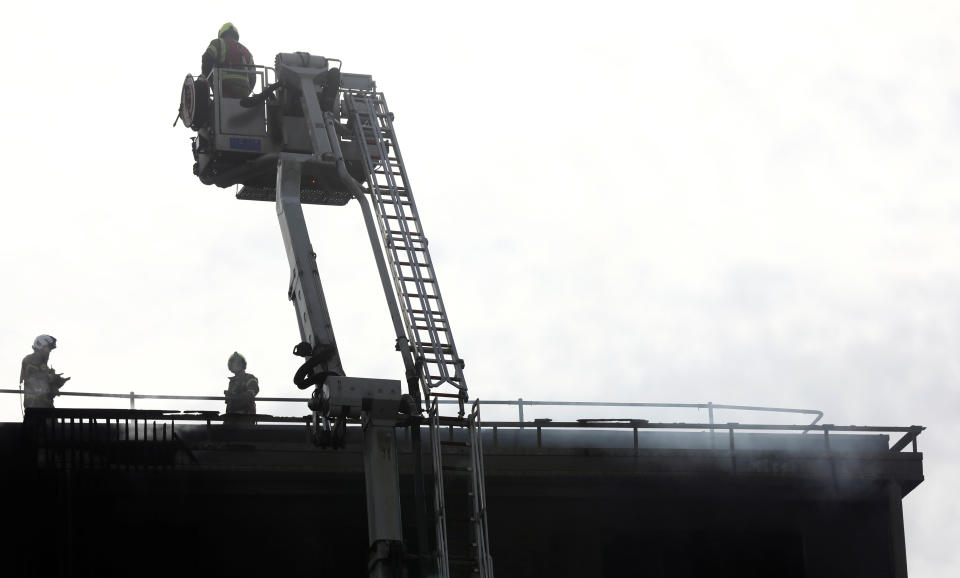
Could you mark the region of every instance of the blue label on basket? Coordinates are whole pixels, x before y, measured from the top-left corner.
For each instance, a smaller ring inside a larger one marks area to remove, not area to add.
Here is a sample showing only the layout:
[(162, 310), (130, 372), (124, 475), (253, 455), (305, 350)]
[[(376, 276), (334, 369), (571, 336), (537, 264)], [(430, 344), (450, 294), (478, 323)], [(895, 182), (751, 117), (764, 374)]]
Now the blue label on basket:
[(248, 138), (230, 137), (229, 143), (230, 149), (261, 152), (261, 140), (254, 138)]

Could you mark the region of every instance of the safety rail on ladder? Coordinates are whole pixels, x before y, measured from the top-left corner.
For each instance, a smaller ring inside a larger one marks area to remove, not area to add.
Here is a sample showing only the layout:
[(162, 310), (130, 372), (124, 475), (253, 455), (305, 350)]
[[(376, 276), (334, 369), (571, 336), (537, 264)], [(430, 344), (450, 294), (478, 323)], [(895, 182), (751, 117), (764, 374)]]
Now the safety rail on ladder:
[(473, 512), (474, 533), (476, 545), (479, 574), (481, 578), (493, 578), (493, 566), (489, 548), (489, 536), (488, 532), (484, 467), (479, 400), (475, 400), (468, 418), (469, 441), (472, 467), (471, 477)]
[(446, 384), (453, 385), (465, 398), (467, 387), (463, 372), (464, 363), (458, 354), (450, 327), (430, 254), (392, 123), (393, 116), (388, 109), (382, 92), (344, 89), (342, 95), (353, 136), (360, 147), (367, 177), (366, 192), (371, 196), (377, 217), (377, 221), (410, 343), (416, 357), (415, 361), (425, 399), (429, 399), (431, 389)]
[[(493, 578), (492, 560), (489, 548), (484, 470), (479, 403), (475, 401), (469, 414), (464, 416), (463, 408), (457, 417), (439, 415), (439, 397), (459, 397), (459, 395), (434, 392), (428, 412), (434, 473), (434, 503), (436, 527), (436, 558), (438, 575), (443, 578), (458, 578), (465, 575)], [(465, 486), (465, 509), (459, 517), (447, 496), (450, 486)], [(451, 541), (467, 546), (452, 556), (450, 547)], [(458, 527), (460, 533), (451, 530), (450, 523), (459, 520), (466, 521), (466, 525)], [(451, 448), (451, 457), (452, 464), (445, 464), (444, 448)], [(449, 439), (441, 439), (441, 426), (449, 427)], [(454, 436), (454, 427), (465, 431), (465, 436)], [(452, 477), (448, 486), (444, 479), (448, 472)]]

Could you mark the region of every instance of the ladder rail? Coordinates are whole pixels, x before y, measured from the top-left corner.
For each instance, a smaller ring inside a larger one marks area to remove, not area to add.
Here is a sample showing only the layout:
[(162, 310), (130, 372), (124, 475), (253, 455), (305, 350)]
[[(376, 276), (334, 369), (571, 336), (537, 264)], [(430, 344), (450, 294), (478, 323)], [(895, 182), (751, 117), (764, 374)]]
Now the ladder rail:
[(489, 548), (489, 538), (487, 517), (484, 459), (483, 454), (479, 400), (475, 400), (468, 420), (469, 436), (471, 448), (472, 475), (471, 480), (473, 488), (474, 528), (477, 544), (477, 559), (480, 578), (493, 578), (493, 566)]
[(434, 509), (436, 533), (436, 546), (437, 568), (440, 578), (450, 578), (449, 565), (449, 554), (447, 548), (446, 512), (440, 439), (439, 412), (438, 398), (434, 398), (433, 403), (428, 405), (428, 410), (434, 477)]

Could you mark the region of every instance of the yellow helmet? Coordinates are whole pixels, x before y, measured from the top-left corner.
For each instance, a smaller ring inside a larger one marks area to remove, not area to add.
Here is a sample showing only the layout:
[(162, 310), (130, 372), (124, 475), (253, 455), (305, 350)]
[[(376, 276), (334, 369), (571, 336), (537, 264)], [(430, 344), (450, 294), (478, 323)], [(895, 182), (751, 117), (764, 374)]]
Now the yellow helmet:
[(232, 31), (239, 39), (239, 34), (238, 29), (230, 22), (226, 22), (220, 29), (218, 34), (218, 38), (222, 38), (225, 34)]

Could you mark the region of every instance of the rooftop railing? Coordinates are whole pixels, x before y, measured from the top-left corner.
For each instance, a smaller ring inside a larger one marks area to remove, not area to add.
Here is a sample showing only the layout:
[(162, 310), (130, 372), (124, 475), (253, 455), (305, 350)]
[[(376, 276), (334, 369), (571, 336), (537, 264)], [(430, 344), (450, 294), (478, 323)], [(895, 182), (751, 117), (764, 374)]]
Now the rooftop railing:
[[(588, 429), (633, 430), (634, 442), (636, 446), (639, 430), (697, 430), (728, 434), (730, 451), (734, 451), (734, 432), (761, 431), (796, 432), (803, 434), (814, 432), (822, 434), (824, 449), (830, 449), (830, 433), (851, 433), (870, 434), (889, 433), (903, 435), (889, 447), (889, 452), (896, 453), (910, 446), (913, 452), (918, 452), (917, 437), (925, 428), (917, 425), (905, 426), (845, 426), (818, 423), (824, 415), (820, 410), (706, 403), (601, 402), (587, 401), (548, 401), (519, 399), (513, 400), (479, 400), (480, 406), (517, 406), (518, 421), (485, 421), (483, 425), (492, 429), (495, 438), (499, 429), (536, 429), (537, 445), (541, 444), (543, 429)], [(708, 422), (683, 422), (663, 423), (651, 422), (645, 419), (621, 418), (580, 419), (575, 421), (555, 421), (551, 419), (525, 420), (524, 407), (552, 407), (652, 408), (708, 410)], [(756, 424), (733, 422), (716, 422), (714, 414), (715, 410), (726, 410), (803, 415), (814, 415), (812, 422), (803, 424)], [(224, 396), (167, 395), (159, 394), (72, 392), (60, 392), (61, 397), (85, 397), (129, 400), (130, 410), (136, 410), (136, 400), (226, 401)], [(222, 421), (224, 416), (215, 411), (168, 410), (136, 411), (143, 420), (179, 422), (202, 421), (209, 426), (212, 421)], [(309, 423), (309, 417), (282, 417), (258, 415), (254, 419), (259, 423)], [(121, 419), (118, 410), (66, 409), (62, 411), (53, 410), (57, 414), (73, 413), (97, 421), (92, 412), (118, 413), (110, 419)], [(306, 404), (308, 397), (256, 397), (257, 401)], [(19, 389), (0, 389), (2, 394), (21, 394)], [(456, 400), (439, 399), (440, 404), (458, 404)]]
[[(518, 398), (514, 400), (480, 400), (481, 406), (517, 406), (518, 422), (525, 422), (524, 408), (539, 407), (563, 407), (567, 406), (613, 408), (619, 407), (632, 408), (688, 409), (707, 410), (709, 425), (715, 425), (715, 410), (728, 410), (806, 415), (814, 416), (809, 426), (815, 425), (823, 418), (823, 412), (819, 410), (807, 409), (785, 408), (707, 403), (674, 403), (628, 402), (560, 401), (526, 400)], [(116, 393), (61, 391), (59, 397), (73, 396), (78, 397), (108, 398), (129, 400), (129, 409), (136, 409), (136, 400), (220, 401), (225, 403), (225, 396), (174, 395), (152, 394), (138, 394), (132, 391), (128, 394)], [(256, 402), (274, 402), (306, 404), (309, 399), (305, 397), (265, 397), (257, 396)], [(19, 394), (22, 390), (14, 389), (0, 389), (0, 393)], [(456, 400), (440, 399), (439, 404), (458, 404)]]

